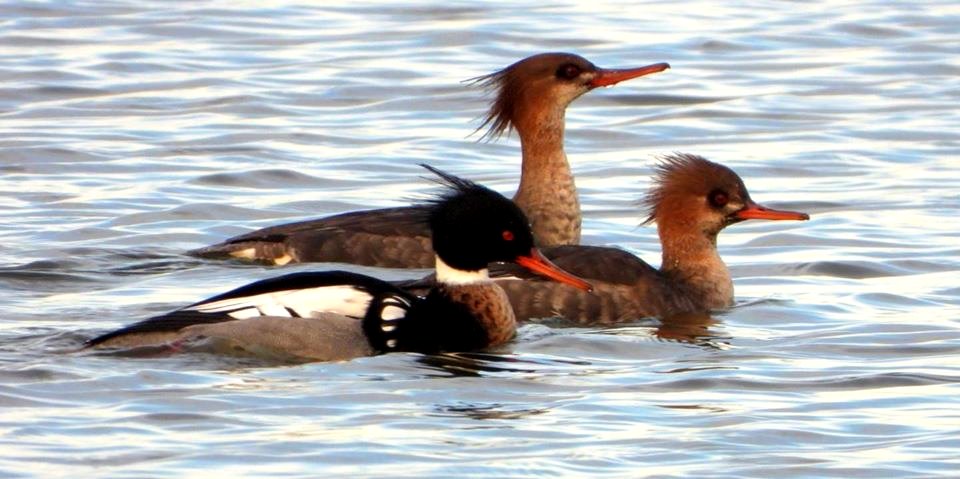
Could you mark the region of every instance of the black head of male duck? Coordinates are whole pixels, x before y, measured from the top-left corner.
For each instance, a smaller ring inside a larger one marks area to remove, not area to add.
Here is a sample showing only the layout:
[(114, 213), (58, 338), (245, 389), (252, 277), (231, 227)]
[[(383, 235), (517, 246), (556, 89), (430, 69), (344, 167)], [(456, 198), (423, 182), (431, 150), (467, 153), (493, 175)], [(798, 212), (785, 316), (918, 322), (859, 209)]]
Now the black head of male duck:
[(433, 232), (432, 241), (436, 256), (437, 285), (424, 297), (417, 297), (379, 279), (345, 271), (298, 273), (263, 280), (92, 339), (87, 344), (93, 347), (132, 347), (182, 343), (201, 339), (223, 343), (249, 351), (267, 351), (316, 360), (336, 360), (391, 351), (467, 351), (503, 344), (515, 334), (516, 318), (502, 289), (488, 278), (488, 263), (504, 261), (514, 262), (545, 277), (587, 290), (591, 285), (554, 266), (537, 251), (525, 215), (511, 201), (480, 185), (432, 169), (446, 188), (442, 195), (423, 206), (423, 220)]
[[(570, 103), (588, 91), (665, 70), (670, 65), (659, 63), (637, 68), (615, 69), (600, 68), (582, 57), (571, 53), (545, 53), (528, 57), (492, 74), (476, 78), (474, 82), (493, 90), (492, 102), (481, 129), (488, 128), (485, 137), (494, 138), (512, 129), (518, 131), (522, 152), (521, 182), (513, 199), (527, 215), (539, 246), (579, 244), (581, 233), (581, 212), (574, 180), (563, 147), (565, 111)], [(206, 258), (250, 260), (280, 265), (304, 262), (338, 262), (395, 268), (427, 268), (433, 265), (434, 256), (427, 226), (418, 220), (423, 211), (415, 206), (351, 212), (319, 219), (268, 227), (234, 237), (218, 244), (194, 250), (190, 254)]]
[(676, 154), (667, 157), (656, 167), (653, 185), (644, 201), (649, 214), (645, 223), (656, 222), (662, 249), (662, 262), (659, 270), (628, 252), (615, 248), (588, 246), (564, 246), (544, 249), (545, 255), (562, 268), (591, 281), (596, 289), (592, 295), (581, 295), (575, 290), (534, 281), (529, 283), (506, 280), (499, 282), (508, 293), (520, 319), (560, 316), (583, 323), (611, 323), (653, 316), (663, 317), (682, 313), (705, 312), (733, 305), (734, 291), (731, 276), (717, 249), (717, 236), (727, 226), (753, 219), (782, 220), (806, 220), (810, 217), (805, 213), (766, 208), (752, 199), (742, 179), (731, 169), (695, 155)]

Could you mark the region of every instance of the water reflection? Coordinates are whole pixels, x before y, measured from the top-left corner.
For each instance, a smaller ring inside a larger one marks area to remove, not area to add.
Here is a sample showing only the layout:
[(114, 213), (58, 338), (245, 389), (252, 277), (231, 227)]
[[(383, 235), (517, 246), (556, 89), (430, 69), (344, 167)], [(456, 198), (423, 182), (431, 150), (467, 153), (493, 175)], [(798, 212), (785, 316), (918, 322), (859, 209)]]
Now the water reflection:
[[(0, 285), (5, 316), (0, 323), (0, 430), (0, 476), (80, 476), (181, 477), (216, 469), (260, 477), (350, 476), (363, 464), (365, 475), (388, 477), (630, 477), (642, 473), (664, 476), (799, 477), (956, 476), (960, 253), (956, 245), (958, 145), (956, 2), (833, 2), (828, 9), (798, 9), (796, 3), (647, 2), (629, 8), (618, 2), (479, 3), (464, 8), (429, 1), (412, 10), (396, 2), (251, 5), (243, 2), (192, 5), (155, 2), (13, 2), (0, 7), (0, 43), (6, 81), (0, 92)], [(814, 215), (801, 229), (749, 223), (724, 231), (719, 247), (734, 276), (740, 304), (727, 312), (643, 321), (613, 329), (542, 327), (499, 352), (429, 356), (393, 354), (347, 362), (283, 366), (258, 358), (233, 359), (203, 353), (141, 358), (65, 352), (93, 334), (195, 301), (197, 297), (279, 273), (235, 264), (209, 265), (179, 254), (261, 226), (361, 209), (404, 205), (425, 187), (417, 163), (426, 162), (513, 193), (520, 154), (516, 136), (485, 144), (468, 137), (486, 106), (482, 93), (458, 82), (540, 51), (575, 50), (602, 65), (665, 60), (675, 67), (671, 75), (585, 97), (567, 112), (567, 150), (581, 195), (585, 243), (623, 247), (655, 262), (659, 249), (654, 231), (637, 227), (634, 199), (647, 188), (653, 156), (679, 150), (702, 154), (742, 172), (756, 198), (775, 198)]]
[[(607, 328), (590, 330), (588, 332), (596, 334), (619, 336), (648, 336), (666, 341), (685, 343), (712, 349), (723, 349), (728, 347), (732, 337), (718, 334), (712, 327), (722, 323), (709, 312), (690, 312), (665, 317), (644, 319)], [(583, 329), (581, 324), (562, 318), (550, 318), (536, 321), (536, 323), (560, 330), (568, 328)]]
[(421, 355), (417, 358), (417, 362), (433, 371), (446, 373), (442, 375), (431, 373), (431, 377), (474, 377), (507, 373), (535, 373), (548, 368), (555, 368), (559, 366), (587, 366), (590, 362), (568, 359), (542, 358), (501, 354), (477, 352), (459, 352), (430, 355)]
[(711, 331), (710, 327), (719, 323), (710, 313), (704, 312), (697, 313), (687, 313), (661, 318), (660, 323), (654, 330), (654, 335), (659, 339), (689, 343), (708, 348), (722, 349), (729, 346), (730, 337), (722, 337)]
[(476, 420), (503, 419), (511, 419), (509, 420), (521, 419), (546, 413), (549, 410), (545, 408), (520, 408), (514, 405), (495, 403), (491, 404), (469, 403), (455, 403), (457, 404), (447, 405), (442, 404), (434, 405), (435, 416), (449, 416), (454, 415)]

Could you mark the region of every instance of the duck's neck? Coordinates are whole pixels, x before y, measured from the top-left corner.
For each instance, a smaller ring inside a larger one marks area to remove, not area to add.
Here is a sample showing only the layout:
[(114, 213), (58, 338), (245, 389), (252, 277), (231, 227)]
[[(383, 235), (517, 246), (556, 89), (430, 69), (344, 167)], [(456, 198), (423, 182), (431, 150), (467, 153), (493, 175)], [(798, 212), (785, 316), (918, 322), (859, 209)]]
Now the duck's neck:
[(449, 265), (437, 255), (435, 260), (436, 280), (438, 283), (450, 285), (457, 285), (486, 283), (490, 283), (489, 273), (487, 268), (473, 271), (457, 269)]
[(453, 268), (437, 256), (436, 267), (437, 288), (434, 293), (444, 297), (448, 301), (464, 306), (485, 335), (485, 339), (479, 341), (478, 347), (487, 347), (500, 345), (512, 339), (516, 331), (516, 317), (505, 291), (489, 278), (487, 269), (476, 271), (466, 271)]
[(672, 228), (668, 225), (658, 224), (658, 230), (663, 249), (661, 270), (665, 277), (679, 285), (678, 289), (688, 291), (694, 301), (707, 309), (725, 308), (733, 304), (734, 292), (732, 280), (728, 269), (719, 255), (716, 245), (716, 234), (709, 234), (682, 227)]
[(581, 233), (581, 212), (575, 182), (563, 148), (564, 136), (565, 108), (534, 111), (514, 122), (520, 138), (522, 151), (522, 168), (520, 184), (513, 199), (529, 218), (538, 246), (549, 246), (579, 244)]

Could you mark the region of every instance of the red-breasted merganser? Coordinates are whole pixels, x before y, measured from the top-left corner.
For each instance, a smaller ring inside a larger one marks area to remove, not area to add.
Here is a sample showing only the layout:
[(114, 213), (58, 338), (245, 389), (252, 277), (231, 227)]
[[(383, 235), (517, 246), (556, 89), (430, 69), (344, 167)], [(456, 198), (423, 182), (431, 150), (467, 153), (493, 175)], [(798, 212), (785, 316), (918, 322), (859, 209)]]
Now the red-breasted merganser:
[[(644, 202), (650, 213), (645, 223), (656, 222), (662, 249), (662, 262), (659, 270), (630, 253), (616, 248), (597, 246), (562, 246), (543, 249), (544, 254), (559, 267), (591, 282), (595, 290), (588, 295), (570, 288), (541, 281), (496, 280), (507, 293), (520, 321), (538, 318), (560, 317), (583, 324), (608, 324), (650, 317), (664, 317), (685, 313), (707, 312), (733, 306), (734, 289), (730, 274), (717, 249), (717, 236), (725, 227), (749, 219), (786, 220), (809, 220), (806, 213), (770, 209), (753, 202), (740, 176), (729, 168), (694, 155), (676, 154), (667, 157), (657, 166), (654, 184)], [(493, 276), (512, 274), (516, 277), (526, 277), (523, 272), (506, 265), (491, 272)]]
[[(498, 72), (474, 79), (476, 83), (495, 91), (495, 98), (481, 128), (488, 127), (485, 137), (496, 137), (515, 128), (519, 134), (522, 151), (521, 179), (514, 200), (529, 218), (539, 247), (579, 243), (581, 232), (581, 212), (573, 176), (563, 148), (566, 106), (589, 90), (669, 69), (669, 64), (661, 63), (630, 69), (602, 69), (578, 55), (566, 53), (546, 53), (528, 57)], [(214, 259), (244, 259), (280, 265), (301, 262), (338, 262), (395, 268), (427, 268), (432, 266), (434, 259), (427, 227), (417, 220), (423, 212), (413, 206), (352, 212), (320, 219), (272, 226), (234, 237), (218, 244), (191, 251), (191, 255)]]
[(379, 279), (351, 272), (339, 271), (295, 273), (256, 282), (157, 317), (148, 319), (89, 340), (88, 347), (128, 348), (146, 346), (180, 345), (201, 339), (249, 352), (275, 354), (313, 360), (341, 360), (393, 351), (439, 352), (476, 350), (503, 344), (515, 336), (516, 320), (504, 291), (488, 277), (488, 262), (511, 261), (531, 271), (588, 291), (591, 285), (551, 265), (536, 249), (526, 216), (514, 203), (495, 192), (474, 183), (431, 169), (440, 176), (447, 192), (417, 211), (432, 233), (437, 282), (425, 297), (418, 297)]

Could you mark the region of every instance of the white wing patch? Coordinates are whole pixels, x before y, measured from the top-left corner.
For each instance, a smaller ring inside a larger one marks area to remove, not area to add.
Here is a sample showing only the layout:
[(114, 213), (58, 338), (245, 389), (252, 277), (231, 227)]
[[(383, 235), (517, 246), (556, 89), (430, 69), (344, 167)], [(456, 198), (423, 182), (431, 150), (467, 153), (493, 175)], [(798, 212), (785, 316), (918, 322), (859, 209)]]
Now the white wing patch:
[[(365, 315), (372, 298), (369, 293), (348, 285), (333, 286), (277, 291), (258, 295), (226, 299), (200, 304), (187, 309), (207, 313), (223, 312), (237, 319), (245, 319), (259, 316), (302, 317), (306, 318), (316, 316), (321, 313), (333, 313), (360, 318)], [(403, 315), (402, 309), (390, 307), (400, 311)]]
[(381, 319), (386, 320), (394, 320), (404, 318), (408, 311), (404, 308), (399, 306), (387, 305), (382, 309)]

